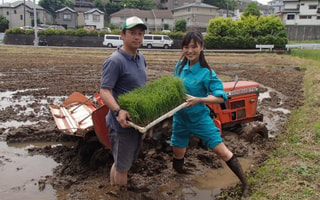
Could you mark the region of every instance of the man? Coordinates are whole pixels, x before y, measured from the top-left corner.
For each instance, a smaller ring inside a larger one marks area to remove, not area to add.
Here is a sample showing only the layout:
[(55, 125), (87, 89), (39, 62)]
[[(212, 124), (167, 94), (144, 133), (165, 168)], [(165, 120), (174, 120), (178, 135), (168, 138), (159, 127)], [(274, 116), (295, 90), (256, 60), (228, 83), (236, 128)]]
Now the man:
[(110, 171), (110, 181), (111, 185), (116, 185), (126, 189), (128, 172), (134, 161), (138, 156), (140, 150), (141, 138), (141, 133), (130, 127), (126, 120), (130, 118), (130, 114), (125, 110), (121, 109), (117, 101), (118, 96), (139, 87), (145, 86), (147, 78), (146, 71), (146, 62), (144, 56), (138, 50), (142, 43), (145, 31), (147, 28), (143, 21), (139, 17), (134, 16), (126, 19), (121, 28), (121, 36), (123, 41), (123, 45), (117, 48), (117, 50), (109, 57), (105, 61), (103, 65), (101, 80), (100, 93), (102, 99), (104, 103), (110, 110), (106, 117), (106, 120), (109, 131), (109, 137), (111, 144), (111, 149), (113, 154), (114, 162)]

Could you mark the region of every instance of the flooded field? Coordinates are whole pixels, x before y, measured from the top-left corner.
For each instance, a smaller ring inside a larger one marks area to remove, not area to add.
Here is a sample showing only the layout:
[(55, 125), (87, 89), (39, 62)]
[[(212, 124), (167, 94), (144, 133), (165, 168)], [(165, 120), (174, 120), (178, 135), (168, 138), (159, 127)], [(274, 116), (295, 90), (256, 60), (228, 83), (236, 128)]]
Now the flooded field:
[[(93, 170), (88, 165), (78, 154), (82, 144), (82, 138), (76, 138), (62, 134), (56, 127), (48, 108), (49, 104), (59, 104), (74, 91), (81, 92), (88, 97), (99, 90), (100, 74), (103, 61), (113, 51), (102, 49), (51, 48), (44, 48), (0, 46), (0, 178), (0, 199), (118, 199), (110, 193), (113, 189), (109, 184), (109, 173), (112, 158), (108, 149), (103, 148), (106, 162), (97, 169)], [(249, 175), (260, 164), (267, 158), (272, 145), (273, 138), (280, 134), (286, 121), (292, 110), (301, 104), (302, 94), (301, 84), (304, 72), (299, 67), (299, 61), (274, 54), (231, 54), (213, 53), (207, 52), (207, 58), (209, 62), (223, 81), (232, 81), (236, 75), (242, 80), (250, 80), (260, 83), (260, 93), (258, 110), (264, 115), (264, 123), (268, 129), (269, 139), (257, 137), (253, 140), (246, 137), (245, 131), (242, 136), (230, 131), (223, 132), (223, 136), (226, 144), (240, 159), (241, 164)], [(240, 183), (234, 174), (211, 152), (199, 145), (196, 140), (191, 144), (186, 156), (186, 166), (191, 169), (191, 174), (185, 175), (176, 174), (171, 168), (172, 151), (165, 137), (159, 140), (146, 139), (145, 144), (154, 144), (143, 150), (142, 155), (129, 173), (130, 197), (137, 199), (218, 199), (221, 192), (226, 192), (235, 199), (239, 198), (237, 187)], [(148, 65), (148, 80), (151, 81), (162, 76), (172, 74), (174, 64), (180, 57), (180, 52), (160, 52), (144, 50)]]

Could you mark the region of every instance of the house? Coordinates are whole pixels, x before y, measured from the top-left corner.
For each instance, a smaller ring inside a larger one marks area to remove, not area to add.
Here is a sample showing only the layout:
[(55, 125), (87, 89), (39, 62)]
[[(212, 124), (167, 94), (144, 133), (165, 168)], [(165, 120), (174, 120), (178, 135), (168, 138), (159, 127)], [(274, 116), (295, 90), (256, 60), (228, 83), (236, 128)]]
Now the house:
[(68, 7), (65, 7), (60, 9), (54, 12), (56, 12), (55, 24), (59, 24), (59, 25), (63, 26), (68, 29), (76, 29), (78, 25), (78, 13), (74, 10)]
[(96, 8), (93, 8), (83, 13), (84, 21), (84, 25), (86, 28), (93, 29), (100, 29), (104, 28), (104, 12), (103, 12)]
[(284, 5), (283, 0), (271, 0), (273, 1), (269, 1), (268, 4), (271, 8), (274, 15), (279, 15), (282, 11), (284, 9)]
[(133, 16), (137, 16), (141, 18), (147, 26), (147, 32), (152, 32), (161, 31), (165, 29), (164, 25), (167, 24), (170, 30), (173, 30), (174, 25), (173, 16), (170, 10), (155, 10), (157, 9), (149, 10), (143, 10), (130, 8), (126, 8), (119, 11), (115, 13), (111, 14), (110, 22), (116, 26), (117, 28), (121, 27), (126, 18)]
[(320, 11), (319, 4), (320, 6), (319, 0), (285, 0), (283, 1), (284, 5), (284, 9), (282, 11), (282, 19), (286, 26), (287, 25), (314, 25), (319, 26), (320, 24)]
[(187, 29), (189, 30), (196, 29), (200, 31), (205, 31), (208, 23), (212, 19), (218, 16), (218, 7), (213, 6), (199, 2), (195, 2), (195, 3), (188, 4), (174, 9), (172, 11), (175, 22), (176, 21), (180, 19), (185, 19), (187, 23)]
[[(24, 26), (33, 26), (34, 14), (34, 6), (33, 2), (29, 1), (15, 1), (17, 2), (9, 3), (5, 3), (0, 5), (0, 15), (3, 15), (9, 22), (9, 28), (12, 28)], [(49, 13), (43, 8), (37, 4), (35, 5), (36, 9), (36, 14), (38, 21), (39, 24), (43, 23), (48, 24), (52, 23), (53, 19)]]
[(171, 10), (175, 8), (179, 7), (192, 3), (196, 2), (196, 0), (154, 0), (154, 3), (161, 9), (167, 10)]

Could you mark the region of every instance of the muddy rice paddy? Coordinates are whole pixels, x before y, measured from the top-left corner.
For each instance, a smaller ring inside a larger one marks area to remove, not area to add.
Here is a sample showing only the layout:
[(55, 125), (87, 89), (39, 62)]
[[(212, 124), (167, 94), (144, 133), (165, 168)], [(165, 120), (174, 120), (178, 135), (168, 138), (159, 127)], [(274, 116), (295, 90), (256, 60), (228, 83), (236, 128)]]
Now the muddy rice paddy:
[[(114, 50), (110, 49), (86, 48), (57, 48), (43, 47), (37, 48), (20, 46), (0, 46), (0, 178), (0, 189), (1, 199), (119, 199), (121, 195), (115, 193), (113, 187), (109, 183), (109, 170), (113, 161), (109, 150), (103, 147), (99, 142), (95, 143), (94, 148), (100, 151), (101, 155), (93, 168), (88, 159), (81, 154), (81, 149), (85, 144), (82, 138), (62, 134), (56, 127), (48, 106), (52, 104), (61, 104), (72, 92), (77, 91), (89, 96), (99, 91), (100, 74), (103, 61)], [(206, 52), (207, 59), (218, 75), (224, 81), (232, 81), (236, 75), (242, 80), (250, 80), (260, 83), (260, 93), (258, 110), (264, 115), (264, 122), (268, 130), (269, 139), (263, 138), (258, 134), (248, 133), (256, 125), (252, 123), (244, 127), (242, 134), (231, 131), (223, 131), (223, 137), (226, 144), (238, 157), (248, 176), (254, 173), (255, 168), (265, 161), (273, 147), (274, 138), (284, 130), (284, 125), (292, 110), (301, 105), (303, 98), (302, 84), (304, 72), (301, 68), (302, 64), (299, 60), (276, 54), (243, 54)], [(223, 192), (233, 198), (238, 199), (240, 192), (239, 181), (219, 158), (207, 149), (196, 139), (192, 140), (186, 155), (186, 166), (190, 169), (190, 174), (182, 175), (175, 173), (171, 168), (172, 150), (168, 141), (170, 137), (170, 128), (166, 128), (161, 135), (147, 135), (144, 139), (144, 144), (139, 159), (129, 173), (129, 190), (126, 197), (133, 199), (224, 199), (219, 195)], [(180, 51), (152, 51), (142, 50), (147, 59), (148, 67), (148, 80), (151, 81), (162, 76), (172, 74), (174, 64), (180, 57)]]

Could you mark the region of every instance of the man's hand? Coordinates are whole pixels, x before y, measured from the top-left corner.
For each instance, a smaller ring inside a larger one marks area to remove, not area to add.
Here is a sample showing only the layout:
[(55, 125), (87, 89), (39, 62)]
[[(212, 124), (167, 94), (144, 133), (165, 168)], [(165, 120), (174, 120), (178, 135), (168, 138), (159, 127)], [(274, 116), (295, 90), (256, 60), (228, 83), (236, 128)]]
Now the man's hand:
[(127, 128), (129, 127), (129, 122), (128, 124), (127, 119), (131, 120), (131, 117), (129, 113), (125, 110), (122, 110), (122, 108), (119, 112), (117, 119), (119, 123), (122, 126), (120, 127)]

